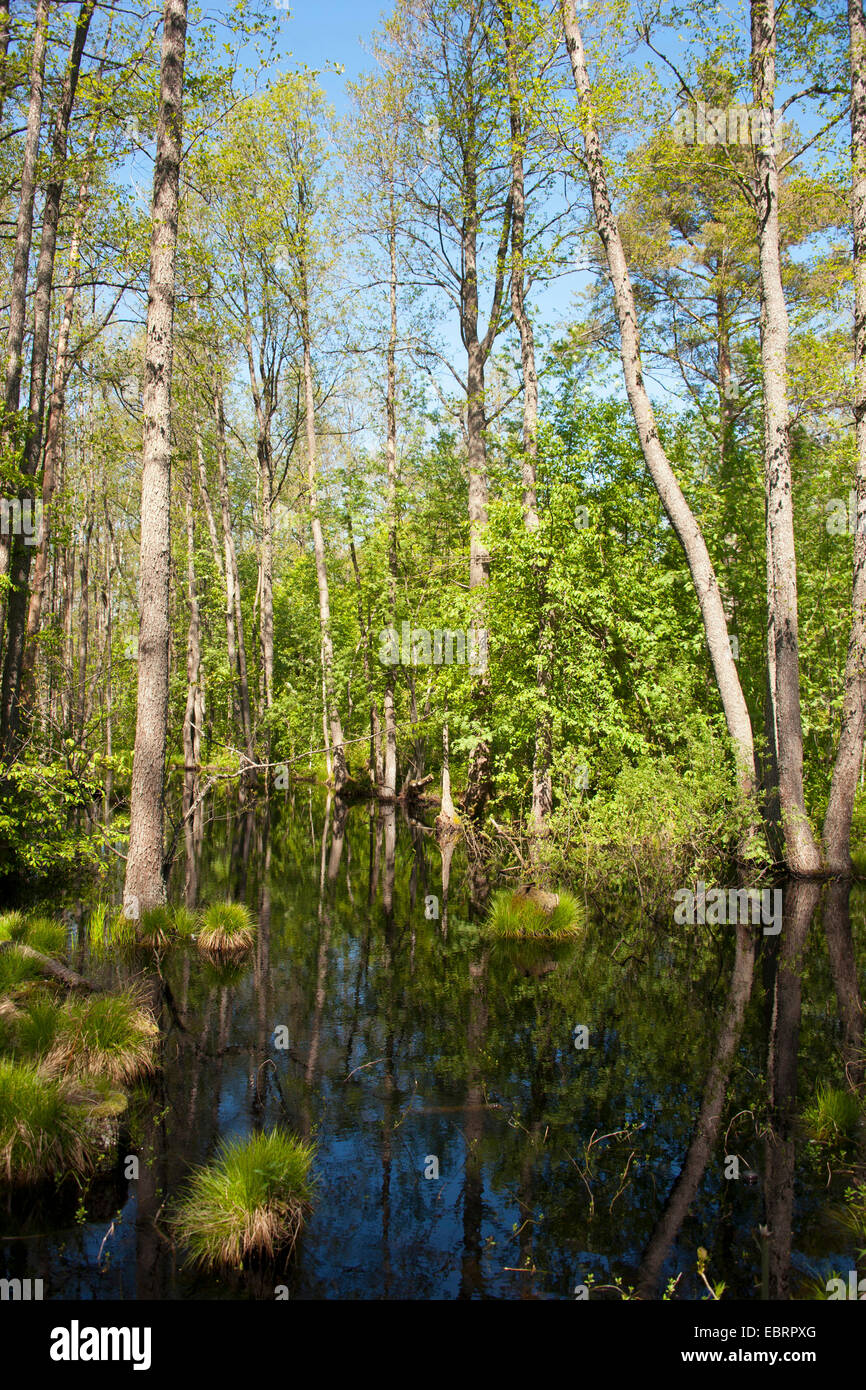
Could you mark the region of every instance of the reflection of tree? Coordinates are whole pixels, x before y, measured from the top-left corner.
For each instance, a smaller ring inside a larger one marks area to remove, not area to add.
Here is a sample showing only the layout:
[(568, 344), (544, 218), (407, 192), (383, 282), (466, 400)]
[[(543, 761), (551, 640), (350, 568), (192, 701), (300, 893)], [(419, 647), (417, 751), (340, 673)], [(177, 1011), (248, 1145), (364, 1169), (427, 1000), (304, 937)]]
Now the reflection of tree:
[(786, 890), (784, 919), (772, 990), (772, 1009), (768, 1056), (770, 1127), (766, 1143), (764, 1189), (767, 1233), (768, 1275), (767, 1297), (780, 1300), (789, 1298), (789, 1284), (794, 1188), (796, 1102), (799, 1034), (802, 1002), (802, 974), (805, 942), (820, 894), (819, 884), (794, 880)]
[(866, 1052), (864, 1048), (864, 1008), (860, 990), (850, 919), (851, 880), (833, 879), (827, 884), (823, 920), (832, 977), (843, 1027), (843, 1059), (847, 1084), (854, 1090), (863, 1083), (866, 1064)]
[(729, 1076), (743, 1027), (746, 1008), (752, 991), (755, 951), (755, 944), (751, 927), (739, 925), (736, 929), (735, 959), (726, 1003), (695, 1129), (682, 1167), (644, 1253), (639, 1272), (637, 1285), (639, 1296), (650, 1299), (657, 1296), (662, 1267), (694, 1199), (718, 1137)]
[(267, 1080), (271, 1070), (264, 1065), (269, 1055), (269, 1020), (271, 979), (270, 958), (271, 932), (271, 848), (270, 817), (267, 811), (260, 824), (259, 855), (261, 863), (261, 882), (258, 927), (254, 973), (254, 985), (257, 1009), (257, 1042), (250, 1061), (253, 1079), (252, 1104), (254, 1121), (260, 1122), (265, 1107), (267, 1095)]
[(481, 1066), (481, 1053), (487, 1037), (488, 1019), (486, 980), (489, 950), (485, 949), (469, 963), (470, 989), (467, 1028), (467, 1048), (469, 1063), (467, 1082), (464, 1127), (465, 1159), (463, 1194), (463, 1247), (459, 1298), (466, 1299), (482, 1293), (481, 1234), (483, 1215), (483, 1174), (480, 1144), (484, 1129), (485, 1099)]

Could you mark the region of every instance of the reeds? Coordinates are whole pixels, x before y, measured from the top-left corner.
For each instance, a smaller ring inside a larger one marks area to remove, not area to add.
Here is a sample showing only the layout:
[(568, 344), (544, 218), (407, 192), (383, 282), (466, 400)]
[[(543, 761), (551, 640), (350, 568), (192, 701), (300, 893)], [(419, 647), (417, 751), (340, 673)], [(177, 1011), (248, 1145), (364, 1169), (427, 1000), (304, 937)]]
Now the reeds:
[(252, 1257), (272, 1258), (280, 1251), (291, 1251), (300, 1231), (313, 1194), (309, 1174), (315, 1146), (277, 1128), (268, 1133), (224, 1141), (215, 1159), (192, 1175), (174, 1218), (179, 1235), (188, 1247), (190, 1260), (206, 1268), (221, 1266), (239, 1268)]

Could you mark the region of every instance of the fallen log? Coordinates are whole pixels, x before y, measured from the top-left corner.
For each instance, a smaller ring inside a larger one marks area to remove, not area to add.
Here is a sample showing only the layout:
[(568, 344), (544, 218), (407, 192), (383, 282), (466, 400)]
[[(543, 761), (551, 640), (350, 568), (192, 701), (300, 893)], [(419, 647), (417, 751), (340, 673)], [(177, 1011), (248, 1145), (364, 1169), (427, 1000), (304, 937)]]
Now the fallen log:
[(0, 952), (15, 949), (26, 957), (35, 961), (41, 972), (58, 980), (68, 988), (92, 992), (102, 992), (100, 988), (69, 968), (37, 951), (24, 943), (12, 941), (2, 941), (0, 945)]

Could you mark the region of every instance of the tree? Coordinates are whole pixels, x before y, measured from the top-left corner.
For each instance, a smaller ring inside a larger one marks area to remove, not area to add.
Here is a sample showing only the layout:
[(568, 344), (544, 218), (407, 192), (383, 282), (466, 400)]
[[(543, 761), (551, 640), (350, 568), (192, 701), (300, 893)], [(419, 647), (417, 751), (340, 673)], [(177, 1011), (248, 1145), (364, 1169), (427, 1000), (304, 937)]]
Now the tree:
[(125, 901), (140, 912), (165, 901), (163, 846), (165, 767), (167, 732), (170, 617), (171, 379), (172, 374), (179, 179), (182, 154), (183, 82), (187, 26), (187, 0), (164, 0), (159, 119), (152, 205), (152, 228), (143, 402), (144, 415), (139, 592), (138, 697), (130, 811), (130, 835), (124, 890)]

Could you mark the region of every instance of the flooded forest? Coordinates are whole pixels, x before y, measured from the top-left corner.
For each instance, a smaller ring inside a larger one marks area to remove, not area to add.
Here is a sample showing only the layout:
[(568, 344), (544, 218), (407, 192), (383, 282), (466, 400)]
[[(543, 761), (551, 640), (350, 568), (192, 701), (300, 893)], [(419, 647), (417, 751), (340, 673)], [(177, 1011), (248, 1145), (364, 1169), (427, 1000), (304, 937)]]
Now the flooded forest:
[(727, 1360), (815, 1360), (769, 1340), (774, 1307), (792, 1338), (822, 1302), (866, 1299), (866, 26), (863, 1), (751, 0), (706, 8), (671, 0), (365, 0), (316, 8), (269, 0), (0, 0), (0, 1300), (89, 1310), (52, 1334), (51, 1361), (123, 1359), (150, 1370), (150, 1329), (100, 1328), (99, 1304), (496, 1300), (689, 1305), (689, 1336), (740, 1336)]

